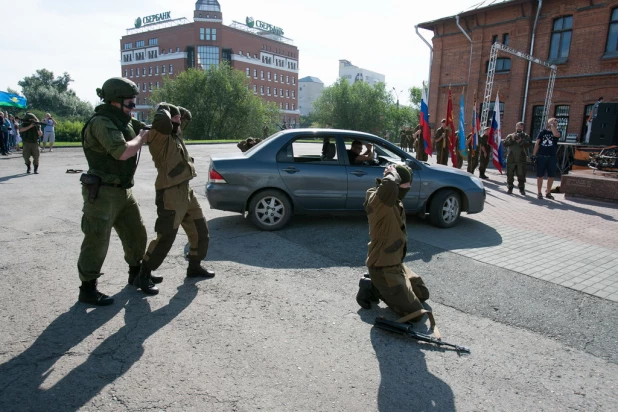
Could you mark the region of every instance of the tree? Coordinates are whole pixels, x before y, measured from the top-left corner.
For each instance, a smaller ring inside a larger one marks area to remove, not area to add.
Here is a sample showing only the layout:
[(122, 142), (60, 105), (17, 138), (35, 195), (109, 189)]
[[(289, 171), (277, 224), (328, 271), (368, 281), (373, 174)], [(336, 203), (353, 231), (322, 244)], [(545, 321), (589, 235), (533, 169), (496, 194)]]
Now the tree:
[(28, 110), (40, 110), (44, 112), (51, 112), (59, 116), (77, 119), (89, 116), (94, 111), (90, 103), (80, 100), (76, 95), (74, 91), (68, 89), (69, 85), (73, 80), (67, 72), (60, 76), (54, 79), (54, 73), (45, 69), (39, 69), (34, 75), (26, 77), (17, 83), (22, 89), (23, 95), (28, 99)]
[(352, 86), (345, 79), (341, 78), (334, 84), (326, 88), (314, 104), (315, 119), (320, 125), (333, 128), (355, 130), (377, 134), (381, 134), (385, 129), (387, 108), (392, 104), (392, 100), (383, 83), (379, 83), (372, 86), (364, 82), (355, 82)]
[(233, 69), (225, 62), (218, 66), (211, 66), (209, 70), (195, 69), (190, 69), (179, 74), (173, 79), (165, 77), (161, 88), (154, 90), (150, 98), (152, 102), (167, 102), (184, 107), (191, 111), (193, 119), (184, 135), (189, 139), (243, 139), (250, 136), (261, 137), (264, 122), (268, 125), (271, 130), (275, 130), (275, 126), (280, 115), (279, 110), (273, 102), (266, 102), (254, 94), (249, 88), (249, 82), (246, 78), (244, 72)]

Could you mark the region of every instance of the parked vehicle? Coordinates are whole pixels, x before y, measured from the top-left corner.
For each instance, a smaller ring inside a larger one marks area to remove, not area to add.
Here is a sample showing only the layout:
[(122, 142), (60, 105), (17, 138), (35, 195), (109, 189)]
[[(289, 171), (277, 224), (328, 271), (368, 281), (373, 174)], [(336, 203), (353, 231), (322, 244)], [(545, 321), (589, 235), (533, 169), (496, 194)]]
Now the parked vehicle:
[[(292, 129), (278, 132), (247, 151), (212, 157), (206, 189), (206, 195), (212, 209), (243, 213), (247, 212), (251, 221), (261, 230), (278, 230), (285, 226), (293, 214), (315, 214), (362, 213), (367, 189), (376, 185), (376, 179), (382, 178), (385, 167), (391, 163), (406, 164), (412, 169), (413, 178), (410, 190), (403, 201), (407, 214), (428, 214), (432, 223), (438, 227), (447, 228), (456, 225), (462, 211), (472, 214), (481, 212), (484, 208), (485, 190), (480, 179), (466, 172), (454, 168), (420, 162), (388, 141), (370, 134), (345, 130), (323, 129)], [(358, 164), (350, 164), (349, 151), (354, 140), (373, 145), (374, 160)]]

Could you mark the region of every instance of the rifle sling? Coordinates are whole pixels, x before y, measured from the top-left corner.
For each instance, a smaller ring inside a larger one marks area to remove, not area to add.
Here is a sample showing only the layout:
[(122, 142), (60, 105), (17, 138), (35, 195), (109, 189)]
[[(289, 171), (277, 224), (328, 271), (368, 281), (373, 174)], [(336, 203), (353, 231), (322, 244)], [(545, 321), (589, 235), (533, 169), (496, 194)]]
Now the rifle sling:
[(405, 323), (426, 313), (430, 322), (432, 332), (436, 339), (441, 340), (441, 335), (436, 325), (435, 319), (432, 312), (424, 309), (419, 309), (421, 310), (416, 311), (405, 316), (396, 321), (400, 323)]

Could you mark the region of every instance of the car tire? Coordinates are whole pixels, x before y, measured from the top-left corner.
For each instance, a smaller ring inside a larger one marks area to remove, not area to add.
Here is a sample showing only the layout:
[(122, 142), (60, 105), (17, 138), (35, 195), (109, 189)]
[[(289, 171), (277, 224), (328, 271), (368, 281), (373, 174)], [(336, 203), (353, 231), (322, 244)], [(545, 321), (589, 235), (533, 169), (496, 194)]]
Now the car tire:
[(292, 207), (288, 198), (283, 192), (276, 190), (264, 190), (254, 195), (251, 200), (249, 206), (249, 216), (252, 223), (261, 230), (268, 231), (274, 231), (283, 228), (287, 223), (291, 217), (292, 213)]
[(461, 197), (455, 190), (447, 189), (438, 192), (433, 198), (430, 205), (430, 219), (433, 225), (442, 228), (449, 228), (455, 226), (459, 218), (461, 211)]

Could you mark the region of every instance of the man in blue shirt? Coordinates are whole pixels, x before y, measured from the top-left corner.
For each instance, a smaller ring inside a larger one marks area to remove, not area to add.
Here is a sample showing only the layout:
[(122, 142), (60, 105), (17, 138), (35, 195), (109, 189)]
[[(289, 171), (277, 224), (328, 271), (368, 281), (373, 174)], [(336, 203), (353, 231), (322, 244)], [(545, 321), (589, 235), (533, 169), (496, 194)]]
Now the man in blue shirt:
[(548, 128), (540, 131), (533, 150), (533, 157), (536, 157), (537, 184), (538, 192), (537, 199), (543, 199), (542, 190), (544, 176), (547, 172), (548, 179), (545, 197), (552, 200), (555, 198), (551, 195), (551, 191), (557, 167), (557, 147), (560, 135), (557, 127), (558, 123), (556, 118), (550, 118), (547, 122)]
[(50, 114), (51, 113), (46, 113), (46, 116), (44, 120), (45, 126), (43, 132), (43, 141), (42, 139), (43, 147), (43, 151), (46, 147), (46, 143), (49, 142), (50, 146), (49, 151), (51, 152), (53, 151), (53, 147), (55, 140), (55, 127), (57, 123)]

